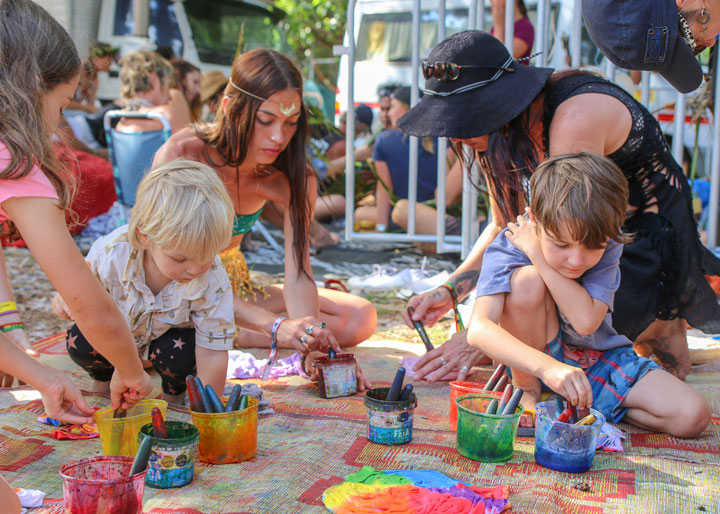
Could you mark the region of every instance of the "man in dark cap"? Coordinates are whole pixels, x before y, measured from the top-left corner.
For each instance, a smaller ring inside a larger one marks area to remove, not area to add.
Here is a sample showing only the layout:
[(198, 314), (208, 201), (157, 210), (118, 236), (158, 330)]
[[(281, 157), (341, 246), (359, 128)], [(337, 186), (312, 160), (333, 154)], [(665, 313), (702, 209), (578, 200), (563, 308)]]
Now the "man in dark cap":
[(582, 0), (583, 15), (589, 35), (606, 57), (617, 66), (627, 69), (659, 72), (680, 93), (688, 93), (697, 88), (702, 81), (702, 70), (695, 56), (705, 48), (713, 45), (720, 28), (720, 0)]

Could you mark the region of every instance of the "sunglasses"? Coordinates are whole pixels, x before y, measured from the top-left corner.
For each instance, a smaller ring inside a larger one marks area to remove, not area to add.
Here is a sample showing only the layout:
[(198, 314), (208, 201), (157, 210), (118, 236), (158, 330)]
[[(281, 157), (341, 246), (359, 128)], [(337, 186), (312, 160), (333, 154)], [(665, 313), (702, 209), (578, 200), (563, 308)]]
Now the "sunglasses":
[(456, 80), (459, 76), (461, 69), (470, 68), (478, 68), (504, 70), (502, 71), (513, 72), (514, 70), (506, 66), (500, 67), (484, 66), (460, 65), (450, 62), (442, 62), (430, 63), (426, 60), (424, 60), (421, 65), (424, 78), (427, 80), (434, 76), (439, 81), (444, 82)]

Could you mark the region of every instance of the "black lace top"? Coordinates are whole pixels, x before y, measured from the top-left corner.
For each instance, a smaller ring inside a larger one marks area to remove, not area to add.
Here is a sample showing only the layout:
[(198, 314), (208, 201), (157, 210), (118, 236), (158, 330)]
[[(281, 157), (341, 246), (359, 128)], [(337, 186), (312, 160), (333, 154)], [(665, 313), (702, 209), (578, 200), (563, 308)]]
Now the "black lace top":
[(720, 261), (700, 243), (693, 213), (690, 188), (681, 168), (673, 157), (658, 123), (649, 111), (620, 87), (598, 76), (588, 73), (579, 73), (564, 77), (548, 87), (545, 94), (544, 147), (548, 148), (549, 128), (554, 114), (561, 103), (576, 95), (587, 93), (606, 94), (618, 99), (626, 106), (632, 117), (632, 127), (627, 139), (621, 148), (607, 156), (621, 168), (629, 182), (630, 206), (636, 208), (628, 217), (624, 228), (626, 232), (636, 234), (633, 242), (625, 246), (621, 261), (621, 284), (616, 296), (612, 323), (618, 331), (633, 340), (656, 318), (665, 319), (684, 318), (693, 326), (708, 332), (720, 332), (720, 309), (715, 295), (705, 278), (704, 274), (720, 274)]

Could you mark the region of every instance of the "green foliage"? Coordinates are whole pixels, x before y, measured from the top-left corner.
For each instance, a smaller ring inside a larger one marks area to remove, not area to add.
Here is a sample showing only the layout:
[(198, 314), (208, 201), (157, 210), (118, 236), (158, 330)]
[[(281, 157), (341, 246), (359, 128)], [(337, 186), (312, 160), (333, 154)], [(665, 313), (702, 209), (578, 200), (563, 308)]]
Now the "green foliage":
[[(342, 44), (346, 26), (347, 0), (276, 0), (275, 5), (287, 13), (285, 20), (285, 32), (288, 44), (300, 62), (305, 61), (311, 58), (318, 59), (332, 57), (332, 46)], [(328, 82), (334, 86), (337, 72), (337, 64), (321, 66), (322, 70), (316, 70), (326, 77)]]

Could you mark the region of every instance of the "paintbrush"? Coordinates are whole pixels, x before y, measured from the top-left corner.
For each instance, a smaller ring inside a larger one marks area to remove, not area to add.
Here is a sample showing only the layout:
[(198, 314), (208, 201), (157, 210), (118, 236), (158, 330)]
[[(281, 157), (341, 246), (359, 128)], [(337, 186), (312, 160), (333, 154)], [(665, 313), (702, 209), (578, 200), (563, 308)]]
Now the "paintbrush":
[(510, 399), (506, 405), (504, 409), (500, 414), (503, 415), (510, 415), (514, 414), (519, 404), (521, 398), (524, 392), (522, 388), (518, 387), (514, 389), (514, 390)]
[(118, 407), (113, 413), (113, 419), (121, 418), (125, 418), (127, 413), (126, 409), (122, 408), (123, 407)]
[(485, 414), (490, 415), (494, 415), (498, 414), (498, 402), (496, 399), (492, 399), (489, 404), (487, 408)]
[(577, 421), (576, 425), (593, 425), (596, 419), (596, 416), (592, 414), (589, 414), (581, 419), (581, 420)]
[(239, 384), (235, 384), (232, 389), (225, 408), (225, 412), (230, 412), (238, 410), (241, 394), (242, 396), (242, 386)]
[(485, 391), (491, 391), (495, 386), (502, 375), (505, 371), (506, 367), (504, 364), (499, 364), (485, 385), (484, 388)]
[(141, 472), (147, 468), (148, 462), (151, 452), (153, 437), (147, 436), (147, 434), (141, 442), (137, 453), (132, 463), (129, 476), (133, 476), (136, 474)]
[(152, 420), (152, 429), (154, 438), (158, 438), (167, 439), (167, 433), (165, 423), (163, 418), (162, 413), (158, 407), (153, 407), (151, 412)]
[(563, 400), (558, 396), (554, 397), (555, 407), (556, 419), (565, 409)]
[(337, 357), (336, 353), (334, 349), (330, 348), (328, 352), (328, 360), (333, 360), (337, 358)]
[(197, 376), (194, 378), (197, 386), (198, 393), (200, 397), (203, 406), (204, 412), (209, 413), (213, 413), (214, 411), (211, 405), (208, 397), (204, 387), (201, 380)]
[(410, 315), (413, 324), (428, 352), (434, 349), (434, 347), (431, 342), (424, 328), (424, 326), (421, 320), (412, 320), (412, 315), (414, 311), (413, 307), (408, 307), (408, 311)]
[(493, 392), (497, 392), (504, 391), (505, 387), (508, 385), (509, 381), (509, 377), (505, 374), (501, 376), (501, 377), (497, 383), (493, 388), (492, 390)]
[(240, 399), (239, 410), (241, 411), (246, 409), (247, 408), (248, 400), (248, 396), (244, 394), (243, 394)]
[(225, 407), (212, 386), (209, 384), (205, 386), (205, 391), (212, 408), (215, 413), (220, 413), (225, 411)]
[(498, 412), (503, 412), (504, 409), (508, 402), (511, 397), (513, 390), (512, 384), (508, 384), (505, 388), (502, 396), (500, 401), (498, 405)]
[(415, 387), (411, 384), (406, 384), (408, 385), (405, 385), (400, 395), (399, 400), (402, 401), (409, 399), (410, 395)]
[(198, 389), (197, 383), (192, 375), (188, 375), (186, 378), (187, 392), (191, 410), (202, 413), (206, 412), (203, 405)]
[(567, 423), (574, 424), (578, 421), (577, 407), (573, 405), (568, 405), (568, 409), (570, 410), (570, 416)]
[(403, 382), (405, 375), (406, 371), (404, 367), (399, 367), (396, 373), (395, 377), (391, 386), (386, 396), (386, 401), (394, 402), (399, 400), (400, 395), (403, 387)]

